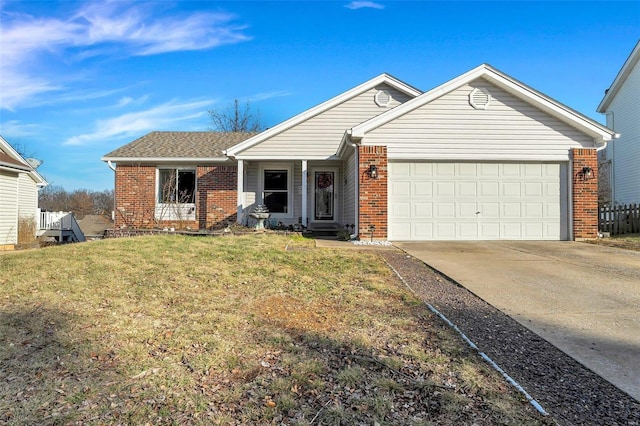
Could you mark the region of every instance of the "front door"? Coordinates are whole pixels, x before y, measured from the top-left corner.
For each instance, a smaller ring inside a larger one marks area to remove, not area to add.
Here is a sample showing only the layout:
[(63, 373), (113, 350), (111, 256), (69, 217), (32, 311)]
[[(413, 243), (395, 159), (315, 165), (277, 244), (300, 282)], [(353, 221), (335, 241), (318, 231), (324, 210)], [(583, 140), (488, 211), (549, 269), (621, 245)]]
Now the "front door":
[(314, 183), (315, 187), (314, 204), (314, 220), (326, 220), (330, 221), (334, 220), (334, 202), (335, 180), (336, 175), (335, 171), (314, 171)]

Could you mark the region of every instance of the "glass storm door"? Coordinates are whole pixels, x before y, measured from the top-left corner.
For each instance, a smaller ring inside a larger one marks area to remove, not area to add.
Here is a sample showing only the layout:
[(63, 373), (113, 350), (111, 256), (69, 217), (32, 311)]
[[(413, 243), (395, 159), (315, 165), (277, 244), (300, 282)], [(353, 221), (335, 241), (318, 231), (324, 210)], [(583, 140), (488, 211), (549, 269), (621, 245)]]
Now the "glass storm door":
[(315, 207), (314, 220), (334, 220), (334, 184), (335, 172), (331, 171), (314, 171), (315, 191)]

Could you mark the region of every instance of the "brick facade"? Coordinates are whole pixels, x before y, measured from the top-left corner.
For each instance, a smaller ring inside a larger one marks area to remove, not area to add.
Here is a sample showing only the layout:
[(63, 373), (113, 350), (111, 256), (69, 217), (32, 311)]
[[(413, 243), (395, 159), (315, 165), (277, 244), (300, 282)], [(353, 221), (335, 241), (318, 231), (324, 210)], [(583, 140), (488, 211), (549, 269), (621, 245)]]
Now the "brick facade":
[(206, 229), (217, 227), (228, 221), (235, 221), (237, 209), (237, 166), (198, 166), (196, 172), (196, 221), (159, 221), (155, 219), (156, 173), (156, 166), (150, 165), (129, 165), (119, 164), (116, 169), (115, 178), (115, 228), (125, 227), (140, 228), (173, 227), (177, 228)]
[[(572, 173), (572, 185), (573, 229), (574, 239), (581, 239), (596, 238), (598, 233), (598, 168), (597, 153), (595, 149), (573, 148), (572, 153), (573, 164)], [(586, 166), (592, 170), (592, 176), (586, 176), (584, 172)]]
[[(358, 146), (359, 160), (359, 228), (358, 233), (362, 239), (368, 238), (372, 235), (371, 226), (374, 226), (373, 235), (373, 239), (386, 239), (388, 234), (387, 207), (387, 183), (388, 171), (387, 150), (387, 146)], [(371, 164), (377, 167), (378, 178), (371, 178), (369, 172)]]

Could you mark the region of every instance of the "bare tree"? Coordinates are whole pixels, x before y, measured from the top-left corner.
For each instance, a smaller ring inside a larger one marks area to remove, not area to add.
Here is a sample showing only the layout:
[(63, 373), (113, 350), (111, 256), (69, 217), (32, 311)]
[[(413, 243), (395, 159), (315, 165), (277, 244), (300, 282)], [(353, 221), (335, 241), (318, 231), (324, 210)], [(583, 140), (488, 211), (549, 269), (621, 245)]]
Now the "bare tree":
[(222, 109), (213, 109), (208, 111), (211, 121), (211, 126), (210, 130), (222, 132), (257, 132), (263, 130), (265, 126), (261, 125), (260, 111), (253, 112), (249, 100), (242, 106), (237, 98), (233, 103)]

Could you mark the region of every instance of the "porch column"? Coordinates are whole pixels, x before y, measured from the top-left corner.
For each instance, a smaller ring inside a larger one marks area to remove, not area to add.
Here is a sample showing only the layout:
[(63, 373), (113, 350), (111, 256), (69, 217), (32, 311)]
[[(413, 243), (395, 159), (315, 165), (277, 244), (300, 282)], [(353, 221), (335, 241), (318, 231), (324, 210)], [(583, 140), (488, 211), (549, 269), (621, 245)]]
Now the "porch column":
[(241, 224), (243, 215), (244, 203), (244, 164), (243, 160), (237, 160), (237, 223)]
[(308, 198), (307, 194), (308, 188), (308, 174), (307, 161), (302, 159), (302, 195), (301, 193), (302, 198), (301, 203), (302, 209), (301, 213), (302, 221), (302, 225), (306, 227), (308, 226), (307, 219), (307, 206)]

